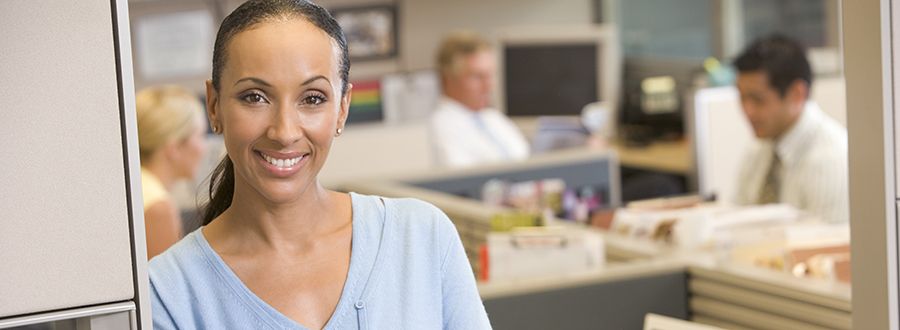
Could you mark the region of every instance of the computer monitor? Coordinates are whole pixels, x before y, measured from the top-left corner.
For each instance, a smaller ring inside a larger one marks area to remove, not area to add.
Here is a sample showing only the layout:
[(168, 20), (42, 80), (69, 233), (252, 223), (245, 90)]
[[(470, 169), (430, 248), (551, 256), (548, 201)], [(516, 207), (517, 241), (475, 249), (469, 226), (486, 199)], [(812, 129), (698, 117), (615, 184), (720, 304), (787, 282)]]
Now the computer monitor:
[(733, 86), (700, 89), (694, 95), (694, 106), (687, 127), (689, 136), (692, 142), (696, 165), (698, 190), (701, 195), (708, 196), (714, 195), (719, 200), (733, 202), (736, 198), (738, 173), (744, 153), (755, 138), (751, 127), (744, 115), (742, 110), (739, 91)]
[(609, 102), (613, 110), (617, 109), (621, 75), (621, 58), (616, 30), (610, 25), (580, 25), (576, 26), (536, 26), (508, 28), (497, 31), (495, 37), (497, 44), (499, 63), (497, 106), (511, 116), (542, 116), (579, 115), (586, 104), (601, 101)]

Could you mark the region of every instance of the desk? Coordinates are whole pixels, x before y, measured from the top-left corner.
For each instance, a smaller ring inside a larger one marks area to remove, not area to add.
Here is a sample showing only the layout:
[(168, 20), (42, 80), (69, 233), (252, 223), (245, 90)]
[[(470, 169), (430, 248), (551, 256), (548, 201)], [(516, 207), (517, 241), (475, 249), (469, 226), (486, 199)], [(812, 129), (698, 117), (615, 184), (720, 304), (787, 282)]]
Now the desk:
[[(606, 269), (514, 280), (479, 282), (478, 289), (495, 329), (639, 329), (645, 313), (649, 312), (692, 320), (729, 329), (851, 329), (851, 297), (849, 284), (794, 277), (789, 274), (721, 262), (715, 253), (681, 251), (669, 246), (612, 235), (605, 235), (607, 261), (618, 260), (623, 262), (608, 262)], [(379, 178), (357, 181), (345, 186), (345, 190), (391, 197), (415, 197), (433, 204), (446, 213), (456, 226), (474, 271), (479, 273), (478, 248), (485, 241), (492, 215), (509, 210), (485, 205), (479, 201), (416, 186), (396, 180)], [(582, 151), (574, 150), (567, 153), (537, 157), (525, 163), (497, 164), (494, 169), (503, 167), (513, 169), (525, 166), (553, 166), (570, 163), (577, 159), (594, 157)], [(674, 143), (638, 150), (636, 159), (653, 160), (676, 160), (679, 145)], [(452, 172), (458, 174), (476, 175), (487, 169), (479, 168)], [(449, 173), (432, 173), (431, 177), (446, 178)]]
[(620, 163), (623, 166), (687, 176), (692, 174), (694, 167), (694, 162), (691, 156), (690, 147), (684, 139), (680, 141), (657, 141), (647, 146), (639, 147), (633, 147), (625, 146), (617, 142), (612, 142), (611, 147), (618, 151)]
[[(682, 140), (680, 141), (656, 141), (647, 146), (635, 147), (626, 146), (618, 141), (612, 141), (609, 146), (618, 151), (620, 165), (646, 170), (686, 176), (692, 176), (695, 168), (689, 141)], [(523, 133), (530, 141), (533, 137), (536, 130), (538, 117), (512, 117), (513, 122), (521, 129)]]
[[(753, 267), (721, 263), (708, 253), (663, 253), (651, 259), (607, 265), (607, 269), (554, 276), (502, 281), (480, 282), (478, 287), (494, 329), (580, 329), (589, 328), (612, 329), (640, 329), (644, 313), (651, 312), (730, 329), (851, 329), (851, 293), (849, 284), (797, 278), (790, 275)], [(619, 244), (616, 239), (609, 239), (606, 247)]]

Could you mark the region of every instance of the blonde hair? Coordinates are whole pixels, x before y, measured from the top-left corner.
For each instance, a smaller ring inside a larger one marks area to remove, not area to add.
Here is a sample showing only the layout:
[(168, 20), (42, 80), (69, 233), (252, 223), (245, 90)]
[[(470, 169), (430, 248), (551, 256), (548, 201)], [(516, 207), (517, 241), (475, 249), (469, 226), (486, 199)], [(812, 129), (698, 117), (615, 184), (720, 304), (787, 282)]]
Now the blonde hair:
[(481, 51), (488, 51), (492, 49), (492, 45), (478, 34), (472, 31), (456, 31), (446, 36), (443, 40), (439, 48), (437, 56), (437, 61), (441, 75), (455, 75), (459, 72), (460, 59), (465, 56)]
[(185, 141), (194, 128), (196, 118), (205, 112), (204, 106), (195, 94), (184, 88), (172, 85), (150, 87), (142, 90), (136, 94), (136, 108), (139, 144), (141, 163), (148, 159), (162, 146), (172, 140)]

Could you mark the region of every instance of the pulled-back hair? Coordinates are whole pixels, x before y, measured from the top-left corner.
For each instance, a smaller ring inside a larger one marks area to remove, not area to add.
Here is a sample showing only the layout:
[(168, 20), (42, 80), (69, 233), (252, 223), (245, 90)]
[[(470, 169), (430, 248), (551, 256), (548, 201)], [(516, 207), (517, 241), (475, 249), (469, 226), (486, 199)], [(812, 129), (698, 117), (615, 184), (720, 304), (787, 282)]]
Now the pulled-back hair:
[(756, 40), (735, 60), (734, 64), (740, 72), (762, 71), (768, 74), (769, 84), (778, 91), (781, 97), (785, 96), (790, 85), (798, 79), (803, 79), (811, 89), (811, 69), (802, 46), (796, 41), (785, 36), (776, 34)]
[[(325, 9), (306, 0), (251, 0), (242, 4), (224, 19), (219, 28), (214, 45), (211, 82), (214, 89), (218, 92), (220, 88), (220, 81), (222, 73), (228, 62), (227, 50), (231, 41), (237, 34), (253, 28), (262, 23), (299, 19), (305, 20), (327, 33), (340, 49), (340, 56), (339, 61), (341, 85), (341, 96), (346, 95), (348, 87), (350, 64), (347, 42), (343, 31), (337, 22)], [(209, 193), (209, 201), (200, 211), (202, 225), (206, 225), (222, 213), (231, 205), (234, 193), (235, 180), (234, 165), (227, 154), (210, 176)]]
[(135, 97), (139, 141), (140, 159), (142, 163), (148, 161), (163, 145), (173, 140), (181, 142), (185, 141), (194, 130), (196, 118), (205, 115), (204, 106), (198, 97), (190, 91), (182, 87), (174, 85), (148, 87), (138, 92)]

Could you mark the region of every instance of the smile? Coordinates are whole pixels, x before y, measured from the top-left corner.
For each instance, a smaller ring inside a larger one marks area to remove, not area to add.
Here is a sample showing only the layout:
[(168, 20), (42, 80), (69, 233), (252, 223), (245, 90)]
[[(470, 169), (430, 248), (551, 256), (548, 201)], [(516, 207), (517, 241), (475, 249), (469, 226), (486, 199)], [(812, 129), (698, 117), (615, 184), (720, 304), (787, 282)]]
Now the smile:
[(261, 154), (266, 161), (271, 164), (280, 167), (289, 167), (294, 165), (301, 161), (306, 155), (294, 158), (288, 159), (279, 159), (263, 154)]

